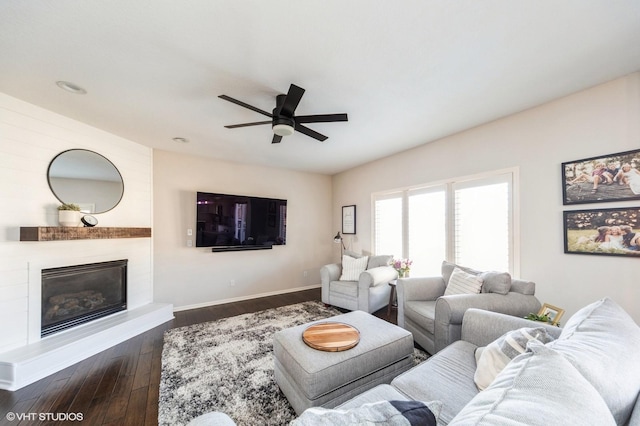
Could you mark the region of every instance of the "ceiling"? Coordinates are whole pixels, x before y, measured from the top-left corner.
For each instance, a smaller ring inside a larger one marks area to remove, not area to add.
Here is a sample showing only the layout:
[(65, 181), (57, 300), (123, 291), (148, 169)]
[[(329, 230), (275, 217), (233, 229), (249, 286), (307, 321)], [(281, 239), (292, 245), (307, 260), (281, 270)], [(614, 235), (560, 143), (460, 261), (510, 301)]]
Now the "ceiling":
[[(134, 0), (91, 1), (87, 0), (3, 0), (0, 4), (0, 91), (28, 102), (153, 148), (246, 163), (331, 174), (402, 151), (640, 70), (640, 0), (481, 0), (398, 0), (297, 0)], [(275, 106), (275, 95), (287, 92), (291, 82), (306, 89), (296, 115), (348, 112), (349, 122), (310, 124), (306, 126), (330, 137), (323, 143), (298, 133), (284, 138), (281, 144), (271, 144), (272, 133), (269, 125), (228, 129), (224, 125), (265, 120), (263, 115), (218, 98), (222, 93), (270, 112)], [(72, 94), (55, 86), (60, 79), (85, 88), (87, 95)], [(174, 143), (173, 137), (188, 138), (188, 143)]]

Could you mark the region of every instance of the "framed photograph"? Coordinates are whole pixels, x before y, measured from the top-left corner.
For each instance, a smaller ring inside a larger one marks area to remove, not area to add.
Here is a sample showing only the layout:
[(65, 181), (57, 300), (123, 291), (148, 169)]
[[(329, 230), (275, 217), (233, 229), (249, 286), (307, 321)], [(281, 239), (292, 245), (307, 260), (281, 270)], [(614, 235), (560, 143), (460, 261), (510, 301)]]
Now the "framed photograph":
[(342, 206), (342, 234), (356, 234), (356, 205), (350, 205), (348, 206)]
[(545, 303), (541, 308), (538, 314), (539, 316), (546, 315), (550, 318), (552, 325), (558, 325), (560, 319), (565, 311), (562, 309), (549, 304)]
[(600, 209), (568, 211), (563, 211), (564, 235), (564, 252), (574, 254), (613, 255), (618, 256), (624, 256), (640, 258), (640, 207), (626, 208)]
[(640, 199), (640, 149), (636, 150), (610, 154), (562, 163), (562, 177), (563, 205), (604, 202), (635, 200)]

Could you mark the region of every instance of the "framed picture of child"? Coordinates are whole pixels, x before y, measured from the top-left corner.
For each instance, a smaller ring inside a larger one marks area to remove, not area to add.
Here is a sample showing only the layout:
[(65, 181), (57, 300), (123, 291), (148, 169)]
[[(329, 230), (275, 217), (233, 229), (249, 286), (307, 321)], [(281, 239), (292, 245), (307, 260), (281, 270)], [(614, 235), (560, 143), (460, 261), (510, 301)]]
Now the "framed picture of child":
[(559, 325), (560, 318), (562, 317), (565, 311), (562, 309), (547, 303), (544, 303), (537, 315), (542, 316), (546, 315), (552, 325)]
[(585, 159), (562, 163), (562, 177), (563, 205), (603, 202), (622, 201), (640, 199), (640, 149), (636, 150), (604, 155)]
[(585, 254), (623, 256), (640, 258), (640, 207), (626, 208), (600, 209), (568, 211), (563, 211), (564, 233), (564, 252), (572, 254)]

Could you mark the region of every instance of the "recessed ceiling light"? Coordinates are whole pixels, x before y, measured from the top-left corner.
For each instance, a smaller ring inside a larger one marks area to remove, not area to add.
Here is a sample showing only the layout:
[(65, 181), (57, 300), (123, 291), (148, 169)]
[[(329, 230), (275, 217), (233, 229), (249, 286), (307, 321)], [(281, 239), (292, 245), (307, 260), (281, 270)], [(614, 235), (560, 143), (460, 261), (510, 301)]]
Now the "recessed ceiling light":
[(189, 141), (188, 139), (180, 137), (175, 137), (172, 139), (174, 142), (181, 143), (188, 143)]
[(65, 81), (57, 81), (56, 84), (61, 88), (69, 92), (76, 94), (86, 94), (87, 92), (85, 89), (73, 83)]

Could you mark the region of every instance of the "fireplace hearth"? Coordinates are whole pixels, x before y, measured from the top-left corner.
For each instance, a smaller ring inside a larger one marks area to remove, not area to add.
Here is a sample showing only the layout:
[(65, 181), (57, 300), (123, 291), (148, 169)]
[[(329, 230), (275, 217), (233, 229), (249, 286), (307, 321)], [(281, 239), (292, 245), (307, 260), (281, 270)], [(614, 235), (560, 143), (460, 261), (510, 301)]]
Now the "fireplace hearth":
[(113, 261), (46, 269), (42, 269), (42, 299), (41, 332), (42, 337), (127, 309), (127, 259)]

